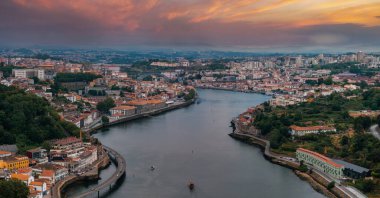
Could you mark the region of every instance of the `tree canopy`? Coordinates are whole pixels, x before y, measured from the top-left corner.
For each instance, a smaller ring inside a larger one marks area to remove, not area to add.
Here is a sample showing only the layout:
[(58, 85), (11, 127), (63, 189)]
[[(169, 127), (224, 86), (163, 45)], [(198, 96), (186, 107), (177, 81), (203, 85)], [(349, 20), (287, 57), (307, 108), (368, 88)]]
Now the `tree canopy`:
[(50, 105), (47, 101), (33, 94), (25, 93), (24, 91), (11, 87), (7, 87), (3, 85), (0, 85), (0, 144), (17, 144), (21, 152), (22, 152), (31, 147), (40, 145), (46, 140), (60, 138), (70, 135), (78, 135), (79, 129), (74, 124), (61, 120), (58, 114)]
[(97, 109), (101, 112), (107, 114), (108, 114), (110, 109), (116, 106), (114, 101), (113, 99), (108, 97), (109, 98), (107, 98), (103, 101), (99, 102), (97, 105)]
[(25, 183), (22, 182), (18, 180), (0, 180), (0, 198), (27, 198), (29, 194), (29, 190)]

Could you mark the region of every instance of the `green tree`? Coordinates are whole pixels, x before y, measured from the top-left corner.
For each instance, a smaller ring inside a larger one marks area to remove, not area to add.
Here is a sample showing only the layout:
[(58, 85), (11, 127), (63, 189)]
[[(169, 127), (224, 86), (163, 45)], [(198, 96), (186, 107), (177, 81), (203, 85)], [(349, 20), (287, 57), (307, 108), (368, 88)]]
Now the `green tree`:
[(9, 181), (4, 180), (0, 180), (0, 198), (27, 198), (29, 194), (29, 190), (25, 183), (21, 182), (23, 181), (15, 180), (7, 180)]
[(102, 118), (101, 119), (103, 124), (108, 124), (109, 122), (109, 118), (106, 116), (102, 116)]
[(328, 85), (332, 85), (333, 83), (332, 77), (331, 76), (329, 77), (325, 80), (324, 79), (324, 84)]
[(107, 98), (103, 101), (99, 102), (97, 105), (97, 109), (101, 112), (105, 114), (108, 114), (110, 109), (116, 106), (114, 100), (111, 98), (109, 97)]
[(347, 136), (343, 136), (340, 141), (340, 144), (343, 146), (348, 145), (349, 141), (349, 138)]
[(327, 189), (330, 190), (333, 188), (334, 188), (335, 184), (335, 183), (336, 182), (332, 181), (327, 185)]

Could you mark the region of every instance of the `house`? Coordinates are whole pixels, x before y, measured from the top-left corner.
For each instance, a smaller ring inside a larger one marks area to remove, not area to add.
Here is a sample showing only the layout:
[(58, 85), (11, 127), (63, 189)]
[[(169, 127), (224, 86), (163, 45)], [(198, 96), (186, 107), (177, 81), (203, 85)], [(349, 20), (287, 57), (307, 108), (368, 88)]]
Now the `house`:
[(0, 158), (4, 157), (11, 156), (12, 153), (8, 151), (4, 151), (0, 150)]
[(0, 169), (5, 169), (12, 170), (21, 168), (25, 168), (29, 166), (29, 161), (28, 157), (20, 156), (8, 156), (6, 157), (0, 158)]
[(38, 178), (41, 179), (46, 179), (50, 181), (51, 183), (55, 183), (55, 174), (54, 170), (49, 170), (46, 169), (42, 170), (42, 171)]
[(28, 150), (27, 149), (26, 155), (27, 155), (29, 159), (37, 160), (39, 164), (40, 163), (44, 163), (48, 162), (47, 152), (46, 149), (43, 149), (40, 147), (36, 148)]
[(42, 193), (42, 195), (46, 195), (47, 193), (47, 184), (45, 182), (39, 181), (32, 181), (31, 183), (30, 181), (29, 187), (30, 187), (35, 191)]
[(13, 173), (12, 175), (11, 173), (11, 179), (14, 179), (19, 180), (23, 182), (27, 185), (29, 185), (33, 180), (34, 182), (34, 178), (35, 177), (24, 174)]
[(314, 134), (330, 132), (336, 132), (336, 128), (327, 126), (314, 126), (304, 127), (293, 125), (289, 127), (291, 128), (290, 129), (289, 133), (294, 136), (301, 136), (309, 134)]

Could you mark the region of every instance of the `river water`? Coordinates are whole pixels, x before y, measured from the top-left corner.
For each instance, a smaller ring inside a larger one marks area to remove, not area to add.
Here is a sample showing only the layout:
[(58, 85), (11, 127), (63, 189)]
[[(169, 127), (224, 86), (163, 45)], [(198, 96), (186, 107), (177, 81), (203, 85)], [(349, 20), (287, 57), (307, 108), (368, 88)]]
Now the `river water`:
[[(309, 184), (299, 179), (291, 170), (271, 163), (265, 160), (260, 150), (256, 147), (248, 145), (233, 139), (228, 136), (231, 131), (229, 127), (230, 120), (249, 107), (267, 101), (269, 97), (257, 94), (244, 93), (214, 90), (198, 90), (200, 98), (198, 103), (185, 108), (176, 110), (152, 117), (133, 121), (111, 127), (107, 131), (99, 132), (94, 135), (104, 144), (113, 148), (125, 157), (127, 164), (127, 174), (125, 180), (118, 189), (107, 196), (114, 198), (124, 197), (135, 198), (184, 198), (188, 197), (203, 198), (250, 198), (254, 197), (261, 198), (284, 197), (294, 198), (315, 197), (324, 197), (312, 189)], [(67, 189), (67, 197), (73, 197), (77, 193), (96, 184), (96, 182), (72, 186)], [(107, 178), (115, 168), (111, 166), (100, 174), (103, 179)], [(187, 185), (190, 180), (195, 184), (195, 190), (190, 192)], [(153, 171), (149, 170), (152, 165), (157, 168)]]

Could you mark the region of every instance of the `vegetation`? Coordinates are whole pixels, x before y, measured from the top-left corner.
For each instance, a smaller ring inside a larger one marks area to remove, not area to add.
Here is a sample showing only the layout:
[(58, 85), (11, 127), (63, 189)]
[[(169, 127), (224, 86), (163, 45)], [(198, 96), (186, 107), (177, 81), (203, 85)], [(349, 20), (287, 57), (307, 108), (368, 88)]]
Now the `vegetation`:
[(106, 116), (102, 116), (102, 118), (101, 119), (103, 124), (108, 124), (109, 122), (109, 118)]
[(371, 192), (375, 187), (375, 183), (373, 181), (369, 180), (358, 180), (356, 181), (354, 186), (360, 190), (365, 193)]
[(303, 164), (299, 166), (299, 170), (302, 172), (307, 172), (308, 170), (307, 166)]
[(103, 101), (99, 102), (97, 105), (97, 109), (101, 112), (105, 114), (108, 114), (110, 109), (116, 106), (114, 101), (113, 99), (108, 97), (109, 98), (107, 98)]
[(84, 82), (82, 81), (88, 82), (93, 81), (93, 80), (101, 77), (102, 76), (90, 73), (57, 73), (57, 74), (54, 80), (58, 83), (65, 82)]
[(184, 97), (185, 101), (188, 101), (194, 99), (196, 95), (196, 93), (194, 89), (191, 89), (188, 94), (187, 93)]
[[(307, 102), (292, 106), (272, 108), (267, 102), (263, 104), (261, 110), (256, 111), (253, 115), (255, 119), (253, 123), (261, 132), (265, 137), (271, 141), (271, 147), (280, 151), (293, 154), (298, 147), (302, 147), (336, 158), (340, 158), (365, 167), (375, 170), (380, 173), (380, 141), (375, 138), (366, 132), (371, 125), (378, 122), (377, 118), (372, 119), (367, 117), (351, 118), (348, 113), (351, 110), (363, 110), (365, 109), (380, 110), (380, 90), (370, 89), (370, 90), (359, 94), (357, 98), (348, 99), (339, 94), (334, 94), (324, 97), (320, 97), (311, 102)], [(289, 132), (289, 125), (307, 126), (324, 125), (330, 125), (337, 128), (338, 133), (322, 134), (317, 135), (313, 134), (300, 137), (291, 138)]]
[(26, 184), (21, 181), (17, 180), (0, 180), (0, 198), (27, 198), (29, 194), (29, 190)]
[(334, 188), (335, 184), (335, 183), (336, 182), (332, 181), (327, 185), (327, 189), (330, 190), (333, 188)]
[(6, 78), (12, 76), (12, 70), (15, 69), (19, 69), (22, 67), (8, 66), (1, 66), (0, 69), (1, 72), (3, 72), (3, 76)]
[(60, 138), (70, 135), (75, 135), (79, 134), (79, 129), (73, 124), (60, 119), (60, 117), (56, 111), (51, 107), (47, 101), (35, 95), (26, 93), (13, 87), (7, 87), (3, 85), (0, 85), (0, 144), (17, 144), (21, 153), (32, 147), (41, 145), (46, 140)]

